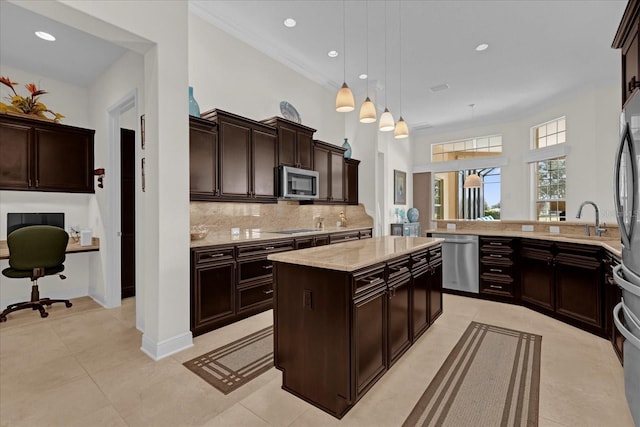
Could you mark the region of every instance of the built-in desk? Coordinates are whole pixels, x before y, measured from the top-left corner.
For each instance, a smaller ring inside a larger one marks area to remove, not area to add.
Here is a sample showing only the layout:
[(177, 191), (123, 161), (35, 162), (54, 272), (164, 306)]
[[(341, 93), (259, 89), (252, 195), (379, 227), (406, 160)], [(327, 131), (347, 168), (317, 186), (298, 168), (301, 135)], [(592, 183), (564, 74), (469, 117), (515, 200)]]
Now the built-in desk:
[[(99, 238), (93, 237), (91, 246), (81, 246), (79, 241), (74, 241), (70, 239), (66, 249), (66, 253), (73, 253), (84, 252), (99, 251)], [(6, 239), (5, 240), (0, 241), (0, 259), (9, 259), (9, 251)]]

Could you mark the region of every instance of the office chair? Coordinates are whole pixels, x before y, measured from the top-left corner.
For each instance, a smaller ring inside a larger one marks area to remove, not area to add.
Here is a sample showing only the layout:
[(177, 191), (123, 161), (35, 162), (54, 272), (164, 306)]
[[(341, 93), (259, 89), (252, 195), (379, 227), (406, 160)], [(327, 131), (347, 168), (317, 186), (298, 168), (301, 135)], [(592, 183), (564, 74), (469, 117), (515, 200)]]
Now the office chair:
[(61, 279), (66, 279), (64, 275), (60, 274), (64, 269), (65, 254), (69, 236), (64, 230), (58, 227), (43, 225), (36, 225), (21, 228), (14, 231), (7, 236), (7, 243), (9, 250), (9, 267), (2, 271), (3, 275), (10, 278), (30, 278), (32, 283), (31, 300), (9, 305), (0, 315), (0, 323), (7, 320), (7, 314), (19, 310), (31, 308), (40, 312), (40, 316), (44, 318), (48, 316), (44, 306), (50, 306), (54, 303), (63, 302), (68, 309), (73, 304), (68, 300), (40, 298), (37, 279), (45, 276), (58, 274)]

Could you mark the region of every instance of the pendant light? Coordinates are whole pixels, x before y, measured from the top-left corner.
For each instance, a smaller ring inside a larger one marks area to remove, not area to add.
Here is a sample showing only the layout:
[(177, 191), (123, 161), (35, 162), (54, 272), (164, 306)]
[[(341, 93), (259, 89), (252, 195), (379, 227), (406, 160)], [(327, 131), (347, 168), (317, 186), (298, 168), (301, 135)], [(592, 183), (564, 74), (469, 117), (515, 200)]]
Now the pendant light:
[(385, 109), (383, 113), (380, 118), (379, 125), (379, 130), (385, 132), (392, 131), (394, 128), (394, 120), (392, 115), (389, 111), (387, 107), (387, 94), (388, 90), (387, 81), (387, 20), (388, 14), (386, 8), (386, 1), (385, 3), (385, 23), (384, 27), (385, 49), (384, 61), (385, 63), (385, 103)]
[(359, 120), (362, 123), (374, 123), (377, 119), (377, 114), (376, 109), (374, 103), (370, 100), (369, 93), (369, 49), (368, 45), (369, 25), (369, 16), (368, 7), (369, 1), (367, 0), (366, 3), (366, 71), (367, 77), (366, 82), (367, 92), (367, 96), (360, 109)]
[(400, 41), (399, 45), (400, 55), (400, 76), (399, 80), (400, 90), (400, 118), (395, 127), (394, 134), (394, 138), (401, 139), (408, 138), (409, 134), (409, 130), (407, 125), (402, 116), (402, 1), (400, 1), (399, 8), (399, 23)]
[(355, 106), (355, 101), (352, 93), (346, 82), (346, 19), (345, 0), (343, 0), (343, 84), (336, 97), (336, 111), (341, 112), (350, 112), (354, 110)]
[(463, 186), (466, 189), (477, 189), (481, 188), (482, 184), (482, 180), (479, 175), (475, 174), (477, 173), (472, 173), (466, 177)]

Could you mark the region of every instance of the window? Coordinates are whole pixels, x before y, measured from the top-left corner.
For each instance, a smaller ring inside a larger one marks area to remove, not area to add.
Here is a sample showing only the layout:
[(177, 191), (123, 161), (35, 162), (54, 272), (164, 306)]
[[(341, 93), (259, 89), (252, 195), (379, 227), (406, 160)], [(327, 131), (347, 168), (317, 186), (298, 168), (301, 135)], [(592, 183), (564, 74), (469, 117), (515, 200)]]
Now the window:
[(487, 136), (474, 138), (463, 140), (432, 144), (431, 149), (432, 150), (431, 157), (431, 162), (443, 162), (462, 159), (466, 159), (491, 156), (499, 156), (502, 152), (502, 135)]
[[(540, 160), (533, 163), (535, 182), (535, 202), (536, 220), (541, 221), (564, 221), (566, 217), (566, 156)], [(542, 149), (552, 146), (566, 143), (566, 119), (563, 117), (535, 127), (534, 140), (535, 149)]]

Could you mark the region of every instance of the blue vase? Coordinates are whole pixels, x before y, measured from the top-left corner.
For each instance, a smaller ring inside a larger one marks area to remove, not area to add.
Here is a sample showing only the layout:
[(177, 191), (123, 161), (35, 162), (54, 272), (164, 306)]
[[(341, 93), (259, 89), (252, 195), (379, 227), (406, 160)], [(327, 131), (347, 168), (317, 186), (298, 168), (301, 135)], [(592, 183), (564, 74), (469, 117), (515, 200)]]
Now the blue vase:
[(418, 209), (414, 208), (411, 208), (407, 210), (407, 217), (410, 223), (414, 223), (418, 222), (419, 214), (419, 213)]
[(344, 142), (342, 146), (342, 148), (345, 148), (346, 150), (344, 153), (344, 158), (351, 158), (352, 152), (352, 150), (350, 145), (348, 142), (348, 138), (344, 138)]
[(194, 99), (193, 94), (193, 87), (189, 86), (189, 115), (191, 116), (200, 117), (200, 109), (198, 104), (196, 100)]

